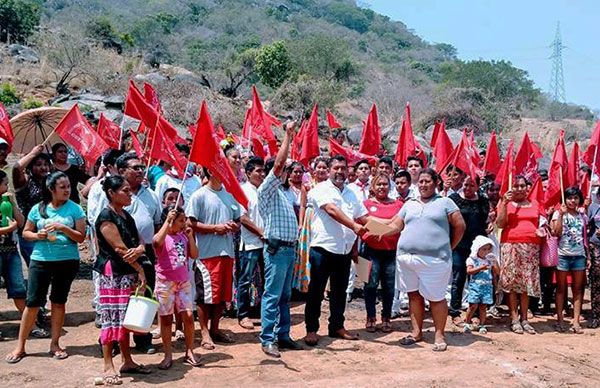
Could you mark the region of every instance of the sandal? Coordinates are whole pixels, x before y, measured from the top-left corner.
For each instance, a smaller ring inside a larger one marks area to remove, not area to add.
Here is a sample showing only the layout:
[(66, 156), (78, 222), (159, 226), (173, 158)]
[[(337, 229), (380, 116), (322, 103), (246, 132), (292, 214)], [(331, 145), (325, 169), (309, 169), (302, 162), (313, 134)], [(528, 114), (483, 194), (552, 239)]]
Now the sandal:
[(393, 331), (393, 329), (390, 321), (388, 320), (390, 319), (386, 319), (382, 321), (381, 327), (381, 331), (384, 333), (389, 333)]
[(59, 350), (51, 351), (53, 350), (48, 351), (48, 354), (52, 356), (54, 360), (63, 360), (69, 357), (68, 353), (65, 350), (61, 349), (57, 349)]
[(442, 352), (447, 350), (447, 344), (444, 342), (440, 342), (442, 343), (434, 343), (432, 350), (435, 352)]
[(215, 348), (215, 344), (211, 341), (202, 339), (200, 347), (206, 350), (214, 350)]
[(104, 377), (98, 379), (99, 383), (95, 383), (95, 385), (106, 385), (110, 386), (115, 385), (121, 385), (123, 382), (118, 375), (114, 374), (115, 375), (110, 375), (102, 376)]
[(577, 325), (572, 325), (570, 329), (571, 332), (577, 334), (583, 334), (584, 332), (581, 326)]
[(5, 361), (9, 364), (15, 364), (19, 362), (28, 355), (24, 352), (21, 353), (15, 356), (13, 353), (8, 354), (5, 358)]
[(523, 330), (529, 334), (535, 334), (537, 333), (535, 329), (530, 325), (528, 321), (524, 320), (526, 321), (522, 321), (521, 325), (522, 325)]
[(175, 337), (174, 335), (176, 341), (182, 341), (186, 338), (185, 337), (184, 333), (180, 330), (176, 330), (175, 335)]
[(31, 336), (35, 338), (48, 338), (51, 336), (49, 332), (46, 330), (42, 328), (36, 327), (30, 333)]
[(465, 323), (463, 327), (463, 332), (465, 333), (469, 333), (473, 331), (473, 328), (471, 324)]
[(121, 374), (138, 374), (147, 375), (152, 373), (152, 371), (148, 368), (143, 365), (139, 364), (132, 368), (125, 369), (120, 371)]
[(422, 337), (418, 338), (416, 338), (412, 335), (406, 335), (408, 336), (404, 337), (399, 341), (400, 345), (405, 346), (410, 346), (422, 341), (423, 340)]
[(365, 323), (365, 328), (367, 332), (372, 333), (376, 332), (377, 328), (376, 327), (376, 322), (375, 318), (367, 318), (366, 325)]
[(480, 327), (478, 332), (481, 334), (487, 334), (488, 332), (488, 330), (483, 326)]
[(524, 333), (524, 329), (521, 324), (518, 320), (514, 320), (516, 321), (512, 321), (511, 326), (511, 331), (517, 334), (522, 334)]
[(160, 370), (167, 370), (171, 368), (173, 364), (172, 360), (169, 360), (167, 363), (163, 364), (162, 362), (158, 364), (157, 368)]
[(196, 355), (193, 356), (195, 357), (185, 357), (184, 362), (185, 363), (193, 367), (197, 367), (201, 366), (201, 361), (196, 358)]

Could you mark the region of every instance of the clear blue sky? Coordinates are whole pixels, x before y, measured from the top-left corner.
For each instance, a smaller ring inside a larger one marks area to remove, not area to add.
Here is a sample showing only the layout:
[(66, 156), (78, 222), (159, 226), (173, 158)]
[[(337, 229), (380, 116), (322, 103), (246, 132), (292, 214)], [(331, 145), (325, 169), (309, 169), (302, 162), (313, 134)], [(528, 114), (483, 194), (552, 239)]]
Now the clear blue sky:
[(548, 92), (551, 72), (550, 45), (554, 39), (557, 21), (560, 21), (563, 44), (568, 47), (563, 50), (563, 63), (566, 98), (568, 102), (586, 105), (595, 110), (600, 110), (600, 1), (588, 0), (495, 0), (368, 0), (357, 2), (401, 22), (425, 40), (434, 43), (448, 43), (457, 48), (459, 58), (464, 60), (479, 59), (503, 59), (511, 61), (515, 66), (528, 72), (538, 88)]

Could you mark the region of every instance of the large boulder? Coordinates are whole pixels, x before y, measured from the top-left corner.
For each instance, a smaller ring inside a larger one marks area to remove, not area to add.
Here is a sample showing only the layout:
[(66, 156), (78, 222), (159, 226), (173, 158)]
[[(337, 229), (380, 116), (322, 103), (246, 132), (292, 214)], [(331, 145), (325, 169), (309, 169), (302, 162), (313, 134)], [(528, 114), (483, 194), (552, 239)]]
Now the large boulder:
[(134, 77), (135, 80), (139, 82), (147, 82), (155, 85), (156, 84), (160, 84), (164, 82), (168, 81), (168, 78), (161, 74), (157, 72), (151, 72), (153, 73), (143, 74), (139, 74)]
[(8, 51), (10, 56), (14, 57), (16, 62), (19, 63), (29, 62), (30, 63), (38, 63), (40, 59), (38, 53), (30, 47), (18, 44), (12, 44), (8, 46)]

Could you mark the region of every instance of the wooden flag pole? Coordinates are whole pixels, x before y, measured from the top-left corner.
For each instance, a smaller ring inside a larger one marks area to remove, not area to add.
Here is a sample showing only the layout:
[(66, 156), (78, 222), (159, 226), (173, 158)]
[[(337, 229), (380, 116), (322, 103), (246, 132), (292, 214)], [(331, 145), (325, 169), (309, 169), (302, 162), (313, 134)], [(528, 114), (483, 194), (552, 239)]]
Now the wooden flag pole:
[(592, 183), (595, 172), (596, 173), (595, 169), (597, 160), (599, 144), (598, 146), (597, 144), (594, 153), (594, 155), (592, 164), (590, 182), (590, 186), (588, 195), (588, 199), (592, 197), (592, 193), (593, 187)]
[(508, 182), (509, 183), (508, 186), (508, 190), (512, 190), (512, 171), (509, 171)]
[(559, 166), (560, 182), (561, 198), (563, 206), (565, 203), (564, 182), (563, 184), (563, 173), (562, 166)]
[(182, 180), (177, 198), (175, 205), (177, 208), (180, 198), (181, 198), (184, 185), (185, 181), (187, 177), (187, 172), (190, 163), (188, 158), (185, 170), (183, 174)]

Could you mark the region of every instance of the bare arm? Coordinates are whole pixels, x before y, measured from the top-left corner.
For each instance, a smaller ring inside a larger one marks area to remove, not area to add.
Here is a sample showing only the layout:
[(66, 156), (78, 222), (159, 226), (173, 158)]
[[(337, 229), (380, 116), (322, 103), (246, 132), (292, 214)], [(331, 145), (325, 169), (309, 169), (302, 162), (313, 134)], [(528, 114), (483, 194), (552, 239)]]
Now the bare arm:
[(252, 221), (249, 216), (245, 214), (241, 216), (240, 220), (242, 225), (252, 233), (263, 239), (263, 231)]
[(448, 216), (448, 220), (450, 224), (451, 232), (450, 240), (451, 248), (454, 249), (458, 244), (462, 238), (466, 229), (466, 225), (460, 211), (455, 211)]
[(504, 196), (500, 198), (498, 205), (496, 224), (500, 229), (504, 229), (507, 225), (508, 221), (507, 212), (507, 208), (508, 202), (512, 200), (512, 193), (509, 189)]
[(198, 257), (199, 253), (195, 238), (194, 233), (191, 227), (186, 227), (186, 235), (188, 238), (188, 254), (190, 258), (194, 259)]
[(280, 177), (284, 170), (289, 151), (290, 146), (291, 142), (294, 137), (295, 133), (295, 122), (288, 122), (285, 126), (285, 134), (280, 148), (278, 152), (274, 163), (273, 172), (275, 176)]
[(328, 203), (321, 207), (326, 213), (336, 221), (352, 230), (357, 234), (361, 235), (365, 232), (363, 227), (359, 224), (344, 214), (336, 205), (332, 203)]
[(231, 227), (227, 224), (206, 224), (199, 222), (196, 218), (190, 217), (191, 226), (194, 232), (202, 234), (217, 234), (221, 235), (226, 234), (232, 231)]
[(562, 235), (563, 231), (563, 217), (567, 210), (565, 205), (563, 204), (558, 212), (558, 218), (556, 219), (551, 220), (550, 227), (553, 236), (559, 237), (559, 239)]
[[(124, 243), (120, 235), (117, 227), (114, 223), (110, 222), (103, 222), (100, 227), (100, 231), (106, 240), (109, 244), (115, 251), (115, 252), (121, 256), (125, 256), (130, 250)], [(139, 273), (144, 274), (143, 269), (139, 263), (135, 260), (130, 262), (124, 259), (131, 266)], [(144, 249), (143, 245), (141, 245), (134, 249)]]
[(42, 145), (37, 145), (27, 154), (20, 159), (15, 165), (13, 171), (13, 184), (16, 190), (23, 188), (27, 183), (27, 179), (24, 172), (26, 166), (28, 166), (34, 158), (38, 155), (43, 152), (44, 149)]
[(157, 232), (153, 238), (153, 246), (157, 247), (161, 247), (164, 243), (166, 237), (168, 233), (168, 229), (172, 223), (176, 216), (176, 210), (172, 209), (168, 214), (166, 219), (161, 228)]
[(62, 224), (58, 223), (53, 223), (47, 227), (47, 231), (51, 232), (55, 230), (59, 231), (64, 234), (70, 239), (78, 243), (82, 243), (85, 239), (85, 230), (86, 226), (85, 221), (85, 217), (80, 219), (75, 222), (75, 227), (74, 229)]
[(47, 237), (47, 232), (43, 231), (44, 232), (36, 232), (36, 225), (32, 222), (28, 220), (27, 220), (24, 227), (23, 232), (23, 238), (29, 241), (38, 241), (45, 240)]

